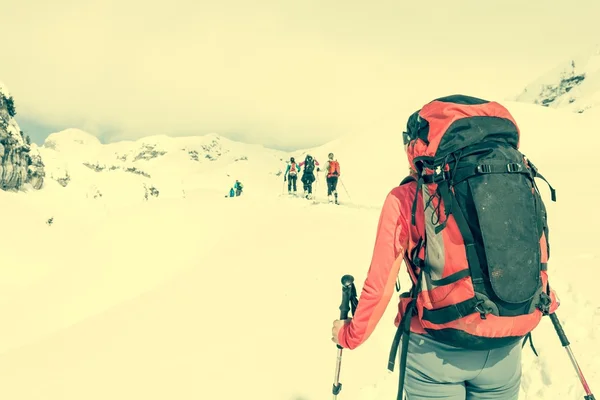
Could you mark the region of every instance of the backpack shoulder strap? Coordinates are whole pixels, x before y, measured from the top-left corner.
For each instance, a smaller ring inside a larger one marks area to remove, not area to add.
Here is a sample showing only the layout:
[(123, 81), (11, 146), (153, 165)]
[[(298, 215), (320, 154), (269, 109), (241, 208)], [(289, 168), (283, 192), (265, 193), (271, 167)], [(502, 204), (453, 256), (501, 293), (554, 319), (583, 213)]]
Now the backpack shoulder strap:
[(412, 181), (417, 181), (416, 177), (413, 175), (408, 175), (408, 176), (404, 178), (401, 182), (399, 186), (401, 186), (405, 184), (410, 183)]

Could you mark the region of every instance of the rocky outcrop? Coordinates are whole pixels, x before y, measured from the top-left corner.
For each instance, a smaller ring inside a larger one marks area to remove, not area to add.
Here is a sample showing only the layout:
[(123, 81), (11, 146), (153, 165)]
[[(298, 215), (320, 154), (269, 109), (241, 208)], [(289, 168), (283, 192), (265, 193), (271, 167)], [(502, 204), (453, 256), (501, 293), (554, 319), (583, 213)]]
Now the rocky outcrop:
[(592, 51), (580, 54), (567, 61), (561, 63), (529, 84), (521, 93), (510, 100), (539, 105), (544, 107), (565, 109), (574, 112), (581, 113), (600, 106), (600, 45)]
[(133, 160), (134, 162), (140, 160), (149, 160), (160, 157), (161, 156), (166, 154), (166, 151), (158, 150), (156, 149), (156, 145), (152, 145), (144, 144), (137, 154)]
[[(559, 80), (556, 84), (548, 84), (542, 86), (537, 98), (534, 102), (537, 104), (547, 107), (557, 100), (559, 98), (569, 92), (574, 88), (581, 84), (585, 79), (585, 74), (574, 75), (574, 74), (570, 76), (561, 76)], [(567, 102), (571, 103), (575, 102), (575, 98), (569, 98)]]
[(31, 184), (34, 189), (38, 190), (42, 188), (44, 183), (45, 173), (45, 166), (43, 162), (42, 158), (37, 149), (30, 148), (28, 165), (27, 174), (27, 178), (26, 182)]
[(24, 184), (29, 183), (36, 189), (42, 188), (45, 174), (44, 167), (41, 156), (35, 145), (31, 145), (22, 132), (13, 117), (16, 113), (13, 99), (0, 84), (0, 189), (5, 190), (19, 190)]

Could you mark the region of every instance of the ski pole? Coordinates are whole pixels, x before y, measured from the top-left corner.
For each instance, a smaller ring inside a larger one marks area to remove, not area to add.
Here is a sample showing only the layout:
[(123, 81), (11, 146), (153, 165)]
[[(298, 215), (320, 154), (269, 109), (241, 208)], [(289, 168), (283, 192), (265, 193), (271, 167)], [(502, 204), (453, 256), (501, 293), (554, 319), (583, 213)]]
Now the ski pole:
[(340, 176), (339, 180), (342, 185), (342, 186), (347, 194), (349, 199), (351, 200), (351, 198)]
[[(342, 301), (340, 307), (340, 319), (344, 320), (348, 319), (348, 314), (351, 305), (352, 309), (352, 315), (354, 315), (358, 301), (356, 295), (356, 290), (354, 284), (354, 279), (352, 275), (344, 275), (341, 280), (343, 288), (342, 289)], [(338, 344), (337, 359), (334, 381), (332, 391), (334, 400), (337, 399), (337, 395), (341, 392), (342, 385), (339, 381), (341, 365), (343, 347)]]
[(595, 398), (591, 391), (591, 390), (586, 381), (580, 368), (572, 351), (570, 347), (570, 343), (555, 313), (550, 314), (550, 318), (558, 335), (562, 345), (566, 350), (573, 365), (580, 380), (586, 394), (583, 400), (595, 400)]

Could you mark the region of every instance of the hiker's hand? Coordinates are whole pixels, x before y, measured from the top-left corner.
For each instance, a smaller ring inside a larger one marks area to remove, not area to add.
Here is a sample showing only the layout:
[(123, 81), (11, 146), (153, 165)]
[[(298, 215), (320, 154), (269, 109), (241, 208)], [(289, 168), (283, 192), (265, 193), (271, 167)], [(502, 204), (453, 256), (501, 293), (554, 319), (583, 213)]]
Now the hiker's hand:
[(350, 319), (342, 320), (334, 320), (333, 324), (332, 333), (332, 337), (331, 339), (334, 343), (339, 344), (338, 339), (338, 334), (342, 326), (349, 324), (351, 322), (352, 318), (348, 318)]
[(284, 183), (287, 179), (284, 175)]

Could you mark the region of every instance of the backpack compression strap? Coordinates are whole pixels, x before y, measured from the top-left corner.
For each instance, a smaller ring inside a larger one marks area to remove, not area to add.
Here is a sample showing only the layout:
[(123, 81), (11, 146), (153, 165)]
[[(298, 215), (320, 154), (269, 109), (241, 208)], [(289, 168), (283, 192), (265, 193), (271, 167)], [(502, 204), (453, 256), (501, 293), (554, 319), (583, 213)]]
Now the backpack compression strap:
[(397, 397), (397, 400), (402, 400), (404, 388), (404, 386), (409, 339), (412, 317), (417, 314), (417, 298), (420, 291), (423, 269), (421, 269), (416, 283), (411, 290), (411, 299), (400, 322), (393, 341), (388, 362), (388, 370), (393, 372), (399, 343), (403, 335), (402, 348), (400, 355), (399, 386)]

